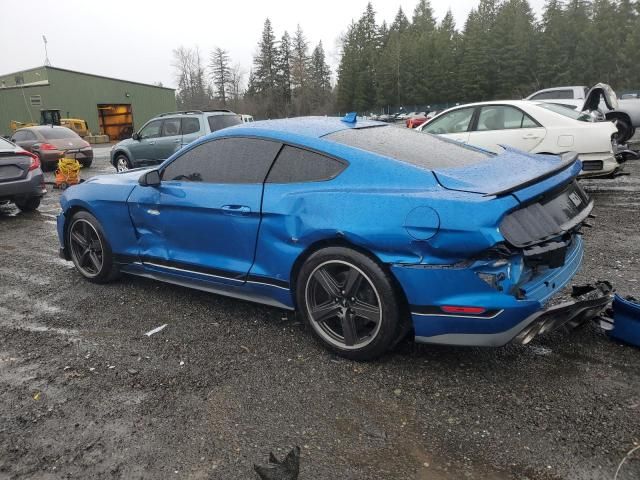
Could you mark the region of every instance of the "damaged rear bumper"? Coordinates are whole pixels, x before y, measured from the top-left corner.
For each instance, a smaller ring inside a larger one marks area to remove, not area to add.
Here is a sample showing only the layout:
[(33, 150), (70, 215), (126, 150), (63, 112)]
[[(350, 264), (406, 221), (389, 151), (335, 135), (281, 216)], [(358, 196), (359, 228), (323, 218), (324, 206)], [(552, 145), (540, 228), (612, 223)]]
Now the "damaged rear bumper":
[(468, 346), (490, 346), (495, 347), (513, 343), (527, 344), (538, 335), (551, 332), (562, 327), (575, 327), (600, 315), (608, 306), (612, 299), (611, 287), (607, 284), (598, 284), (588, 298), (578, 299), (543, 309), (532, 314), (508, 330), (489, 334), (475, 334), (453, 333), (429, 337), (416, 337), (416, 341), (422, 343)]
[(534, 278), (515, 284), (506, 283), (510, 278), (521, 279), (524, 259), (504, 265), (495, 273), (504, 280), (498, 285), (489, 286), (482, 278), (489, 271), (486, 267), (473, 265), (456, 268), (421, 268), (395, 265), (391, 269), (405, 291), (411, 312), (416, 341), (422, 343), (468, 346), (502, 346), (513, 341), (525, 342), (537, 335), (568, 324), (578, 323), (596, 315), (610, 302), (610, 293), (599, 289), (591, 289), (588, 298), (578, 298), (560, 305), (549, 307), (550, 300), (570, 283), (581, 265), (583, 254), (583, 242), (579, 236), (575, 236), (567, 249), (564, 263), (561, 267), (543, 269)]
[(601, 282), (592, 287), (588, 286), (587, 298), (574, 300), (557, 305), (536, 313), (522, 322), (526, 326), (512, 339), (517, 343), (527, 344), (537, 335), (550, 332), (564, 326), (575, 327), (600, 315), (612, 301), (612, 290), (611, 285), (605, 282)]

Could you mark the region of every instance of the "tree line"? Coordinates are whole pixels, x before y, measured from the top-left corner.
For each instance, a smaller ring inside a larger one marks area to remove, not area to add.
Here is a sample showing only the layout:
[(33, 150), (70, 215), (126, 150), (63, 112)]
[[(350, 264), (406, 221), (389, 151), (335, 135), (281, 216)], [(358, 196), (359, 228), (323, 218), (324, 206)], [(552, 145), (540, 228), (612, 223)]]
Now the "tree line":
[(451, 10), (440, 20), (436, 18), (429, 0), (418, 0), (410, 18), (400, 7), (391, 24), (377, 22), (374, 6), (370, 2), (360, 17), (349, 24), (340, 39), (340, 61), (333, 81), (321, 41), (310, 51), (309, 42), (299, 25), (292, 36), (286, 31), (277, 39), (270, 20), (266, 19), (253, 62), (248, 72), (232, 61), (227, 50), (216, 47), (205, 60), (198, 49), (181, 47), (174, 51), (174, 64), (178, 81), (177, 98), (180, 108), (226, 108), (264, 118), (272, 118), (353, 111), (364, 113), (379, 111), (389, 106), (418, 105), (514, 98), (521, 98), (541, 88), (565, 85), (592, 85), (598, 82), (610, 83), (616, 90), (640, 89), (640, 0), (547, 0), (540, 19), (536, 18), (527, 0), (479, 0), (477, 7), (471, 10), (462, 28), (457, 28)]
[(342, 53), (336, 88), (337, 110), (368, 112), (390, 105), (394, 106), (522, 98), (541, 88), (565, 85), (592, 85), (598, 82), (605, 82), (620, 90), (640, 87), (640, 1), (624, 0), (547, 0), (541, 20), (537, 20), (527, 0), (480, 0), (478, 6), (470, 11), (462, 30), (458, 31), (450, 10), (438, 23), (429, 0), (419, 0), (410, 20), (401, 7), (390, 26), (385, 22), (377, 25), (373, 6), (370, 2), (361, 17), (350, 24), (342, 40)]
[(258, 118), (273, 118), (331, 113), (334, 107), (330, 68), (327, 63), (324, 48), (321, 41), (310, 51), (309, 43), (300, 25), (291, 37), (287, 31), (277, 40), (270, 20), (266, 19), (252, 67), (248, 75), (248, 85), (243, 89), (244, 71), (239, 64), (233, 64), (228, 52), (217, 46), (210, 54), (209, 61), (206, 66), (198, 48), (181, 47), (173, 51), (178, 83), (177, 96), (178, 106), (184, 109), (230, 108), (235, 111), (251, 113)]

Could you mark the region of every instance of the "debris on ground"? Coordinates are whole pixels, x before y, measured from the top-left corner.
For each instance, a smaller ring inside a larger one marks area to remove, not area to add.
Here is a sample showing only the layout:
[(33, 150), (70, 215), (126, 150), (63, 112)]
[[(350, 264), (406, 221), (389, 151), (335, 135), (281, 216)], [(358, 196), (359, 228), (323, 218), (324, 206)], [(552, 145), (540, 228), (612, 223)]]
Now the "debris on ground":
[(270, 453), (269, 458), (269, 463), (265, 466), (259, 466), (254, 464), (254, 469), (260, 478), (262, 480), (297, 480), (299, 475), (300, 447), (296, 446), (290, 451), (282, 461), (278, 460), (273, 453)]
[(146, 336), (149, 337), (161, 331), (167, 327), (168, 325), (169, 324), (164, 324), (160, 326), (145, 333)]

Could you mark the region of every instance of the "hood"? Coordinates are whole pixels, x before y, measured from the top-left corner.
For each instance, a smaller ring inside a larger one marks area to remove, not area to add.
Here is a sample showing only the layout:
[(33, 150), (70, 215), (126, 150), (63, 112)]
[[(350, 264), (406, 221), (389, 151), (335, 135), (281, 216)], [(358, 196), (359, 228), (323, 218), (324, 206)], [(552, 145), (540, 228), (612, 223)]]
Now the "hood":
[(152, 169), (149, 167), (143, 167), (141, 168), (133, 169), (120, 173), (116, 173), (95, 176), (82, 183), (97, 183), (104, 184), (127, 185), (137, 185), (139, 179), (143, 174)]
[[(475, 164), (457, 168), (437, 169), (433, 172), (441, 186), (449, 190), (461, 191), (489, 196), (500, 196), (516, 192), (514, 196), (521, 201), (525, 201), (535, 194), (536, 189), (530, 187), (544, 182), (545, 191), (553, 182), (552, 177), (556, 177), (555, 183), (560, 184), (578, 175), (581, 167), (577, 154), (572, 151), (561, 156), (549, 155), (534, 155), (509, 147), (502, 147), (506, 150), (501, 154), (490, 157), (486, 160)], [(528, 193), (522, 193), (526, 189)]]
[(615, 92), (608, 84), (598, 83), (588, 92), (585, 98), (585, 102), (581, 111), (597, 111), (602, 99), (609, 110), (616, 110), (618, 107), (618, 100)]

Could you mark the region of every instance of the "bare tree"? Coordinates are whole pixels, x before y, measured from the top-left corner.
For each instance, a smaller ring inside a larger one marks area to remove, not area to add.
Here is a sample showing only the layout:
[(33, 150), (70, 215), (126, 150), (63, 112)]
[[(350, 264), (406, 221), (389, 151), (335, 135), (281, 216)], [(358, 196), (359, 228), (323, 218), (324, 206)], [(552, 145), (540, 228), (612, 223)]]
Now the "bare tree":
[(209, 87), (205, 79), (205, 71), (202, 62), (200, 52), (198, 48), (188, 48), (181, 46), (173, 51), (174, 60), (172, 65), (175, 69), (178, 82), (177, 100), (181, 108), (192, 109), (199, 109), (206, 108), (210, 102)]
[(229, 80), (227, 93), (228, 97), (232, 100), (234, 110), (238, 108), (238, 105), (242, 95), (243, 80), (245, 73), (240, 64), (238, 62), (230, 69), (229, 74)]

